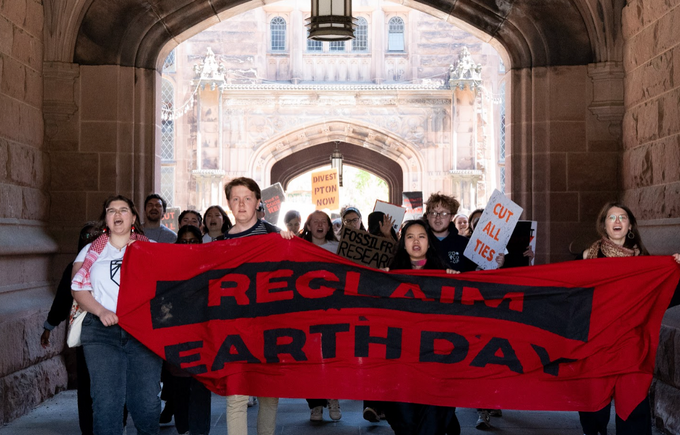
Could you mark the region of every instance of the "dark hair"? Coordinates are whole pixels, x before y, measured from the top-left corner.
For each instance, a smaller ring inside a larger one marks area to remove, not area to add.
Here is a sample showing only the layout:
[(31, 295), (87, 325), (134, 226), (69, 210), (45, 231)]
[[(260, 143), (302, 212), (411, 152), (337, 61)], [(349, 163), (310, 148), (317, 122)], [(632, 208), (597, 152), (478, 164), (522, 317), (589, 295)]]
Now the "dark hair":
[(199, 240), (199, 244), (203, 242), (202, 238), (203, 236), (200, 229), (197, 227), (193, 225), (186, 225), (178, 229), (176, 244), (179, 244), (180, 242), (181, 237), (187, 233), (191, 233)]
[(456, 214), (461, 204), (452, 196), (445, 195), (438, 192), (438, 193), (431, 194), (426, 203), (426, 214), (436, 207), (437, 205), (441, 204), (441, 206), (448, 209), (452, 215)]
[(295, 210), (290, 210), (285, 214), (284, 219), (284, 223), (286, 224), (292, 220), (296, 218), (301, 219), (301, 213)]
[(202, 225), (203, 221), (203, 219), (199, 212), (194, 210), (185, 210), (179, 215), (178, 220), (178, 224), (181, 228), (181, 222), (184, 216), (188, 214), (194, 214), (197, 216), (199, 225), (198, 224), (199, 229)]
[(649, 255), (649, 253), (643, 245), (637, 226), (637, 221), (631, 210), (625, 205), (619, 202), (610, 201), (610, 202), (606, 203), (599, 213), (596, 223), (596, 229), (599, 235), (604, 238), (608, 238), (605, 222), (607, 218), (608, 212), (611, 208), (616, 207), (623, 209), (629, 217), (630, 227), (629, 234), (632, 233), (634, 237), (632, 238), (626, 236), (625, 238), (624, 247), (632, 249), (636, 246), (640, 251), (641, 255)]
[[(223, 220), (223, 224), (221, 228), (221, 233), (225, 233), (233, 226), (227, 214), (223, 208), (219, 205), (214, 205), (207, 208), (203, 216), (203, 223), (205, 223), (207, 214), (211, 209), (217, 209), (222, 216)], [(208, 233), (208, 229), (205, 227), (205, 233)]]
[[(382, 234), (380, 225), (383, 220), (385, 213), (378, 211), (368, 214), (368, 232), (373, 235), (384, 237), (384, 235)], [(393, 227), (391, 229), (391, 234), (394, 240), (398, 240), (397, 234)]]
[(311, 224), (312, 216), (317, 213), (321, 214), (326, 218), (329, 228), (324, 238), (328, 241), (337, 241), (337, 239), (334, 232), (332, 223), (330, 217), (324, 212), (320, 210), (316, 210), (309, 215), (305, 223), (302, 231), (300, 237), (307, 241), (312, 242), (312, 233), (307, 226)]
[(415, 225), (420, 225), (425, 229), (428, 239), (428, 248), (426, 252), (426, 263), (424, 269), (443, 270), (447, 268), (440, 258), (436, 250), (436, 246), (437, 240), (430, 230), (428, 223), (422, 219), (408, 220), (403, 226), (401, 230), (402, 235), (397, 245), (394, 257), (389, 269), (399, 270), (397, 269), (412, 269), (411, 259), (405, 247), (406, 233), (409, 228)]
[(98, 227), (98, 221), (89, 221), (84, 224), (81, 230), (79, 235), (78, 246), (78, 253), (88, 244), (93, 242), (97, 238), (101, 235), (101, 231)]
[(366, 231), (366, 228), (365, 228), (362, 220), (361, 220), (362, 216), (360, 212), (356, 207), (352, 206), (346, 206), (341, 209), (342, 226), (343, 225), (344, 227), (344, 218), (348, 213), (352, 213), (352, 212), (357, 214), (361, 221), (360, 227), (361, 230)]
[(261, 200), (261, 191), (257, 183), (253, 179), (245, 177), (240, 177), (232, 180), (226, 185), (224, 189), (227, 200), (229, 200), (232, 189), (237, 186), (243, 186), (254, 192), (258, 201)]
[(475, 210), (471, 212), (468, 218), (468, 234), (471, 235), (482, 214), (484, 210), (480, 208)]
[(143, 228), (142, 228), (140, 216), (132, 200), (122, 195), (109, 196), (104, 202), (101, 215), (97, 224), (97, 229), (101, 232), (108, 231), (108, 228), (106, 226), (106, 211), (110, 204), (115, 201), (122, 201), (126, 202), (131, 211), (135, 217), (132, 225), (135, 225), (135, 233), (143, 234)]
[(158, 194), (154, 193), (147, 196), (144, 203), (144, 208), (146, 208), (146, 206), (149, 201), (153, 199), (158, 199), (161, 201), (163, 208), (163, 212), (165, 213), (167, 209), (167, 202)]

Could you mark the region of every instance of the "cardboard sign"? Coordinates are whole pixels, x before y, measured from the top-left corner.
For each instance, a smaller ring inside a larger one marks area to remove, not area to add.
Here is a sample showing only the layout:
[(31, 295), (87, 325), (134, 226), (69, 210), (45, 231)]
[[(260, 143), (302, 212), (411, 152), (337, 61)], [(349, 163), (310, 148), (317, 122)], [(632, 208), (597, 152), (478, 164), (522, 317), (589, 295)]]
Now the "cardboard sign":
[(337, 169), (331, 169), (312, 173), (312, 200), (315, 206), (316, 210), (321, 210), (325, 209), (334, 210), (339, 210), (339, 190)]
[(391, 239), (375, 236), (365, 231), (352, 229), (345, 225), (341, 231), (341, 239), (338, 247), (337, 254), (354, 262), (360, 264), (375, 268), (383, 268), (388, 267), (392, 260), (395, 246), (397, 242)]
[(423, 216), (423, 195), (421, 191), (414, 191), (412, 192), (402, 192), (402, 206), (406, 208), (406, 212), (404, 220), (410, 220), (417, 219)]
[(168, 207), (161, 221), (161, 223), (171, 230), (177, 233), (179, 227), (178, 222), (178, 218), (181, 211), (180, 207)]
[(376, 203), (374, 207), (374, 212), (379, 211), (391, 216), (394, 220), (393, 229), (398, 233), (405, 216), (406, 210), (404, 207), (399, 206), (379, 200), (376, 200)]
[(496, 258), (499, 253), (503, 253), (523, 210), (520, 206), (510, 200), (498, 190), (494, 190), (484, 211), (477, 224), (465, 251), (464, 255), (485, 270), (498, 268)]
[(277, 183), (262, 190), (261, 194), (262, 202), (264, 203), (265, 219), (268, 222), (276, 224), (278, 221), (281, 205), (285, 200), (285, 196), (284, 191), (280, 183)]

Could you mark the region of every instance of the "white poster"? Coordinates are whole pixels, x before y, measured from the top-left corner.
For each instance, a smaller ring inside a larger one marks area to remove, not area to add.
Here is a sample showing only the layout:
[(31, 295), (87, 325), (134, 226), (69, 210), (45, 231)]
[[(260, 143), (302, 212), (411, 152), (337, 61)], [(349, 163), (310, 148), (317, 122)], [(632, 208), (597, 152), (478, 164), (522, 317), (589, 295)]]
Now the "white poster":
[(391, 216), (394, 221), (393, 229), (398, 233), (400, 229), (402, 223), (406, 212), (406, 208), (389, 203), (377, 199), (374, 208), (373, 212), (379, 211)]
[(496, 259), (498, 253), (503, 253), (523, 210), (520, 206), (513, 202), (498, 190), (494, 190), (485, 209), (476, 226), (465, 251), (464, 255), (483, 269), (487, 270), (499, 268)]

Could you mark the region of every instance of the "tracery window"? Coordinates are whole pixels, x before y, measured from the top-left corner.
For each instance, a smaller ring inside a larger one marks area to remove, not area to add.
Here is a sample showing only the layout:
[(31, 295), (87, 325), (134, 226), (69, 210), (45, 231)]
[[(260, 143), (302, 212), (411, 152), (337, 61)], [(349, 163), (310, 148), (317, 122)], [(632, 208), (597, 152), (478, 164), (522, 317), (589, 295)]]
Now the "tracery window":
[(276, 16), (272, 19), (270, 23), (271, 39), (271, 51), (285, 51), (286, 47), (286, 21), (281, 17)]
[(352, 42), (352, 51), (368, 51), (368, 24), (366, 19), (360, 16), (357, 20), (356, 26), (354, 32), (355, 38)]
[(399, 17), (394, 17), (389, 20), (388, 25), (388, 51), (404, 51), (405, 47), (404, 42), (404, 29), (405, 27), (403, 19)]

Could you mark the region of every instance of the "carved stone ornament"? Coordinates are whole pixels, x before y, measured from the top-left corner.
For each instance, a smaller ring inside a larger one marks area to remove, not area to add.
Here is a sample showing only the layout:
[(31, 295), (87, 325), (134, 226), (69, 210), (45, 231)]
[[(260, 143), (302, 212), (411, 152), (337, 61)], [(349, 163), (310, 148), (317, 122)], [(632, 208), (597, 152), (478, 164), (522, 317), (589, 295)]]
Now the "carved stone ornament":
[(477, 90), (481, 84), (482, 78), (482, 65), (474, 63), (474, 62), (468, 48), (464, 46), (455, 67), (450, 64), (449, 71), (449, 87), (452, 89), (458, 88), (464, 90), (466, 87), (473, 91)]

